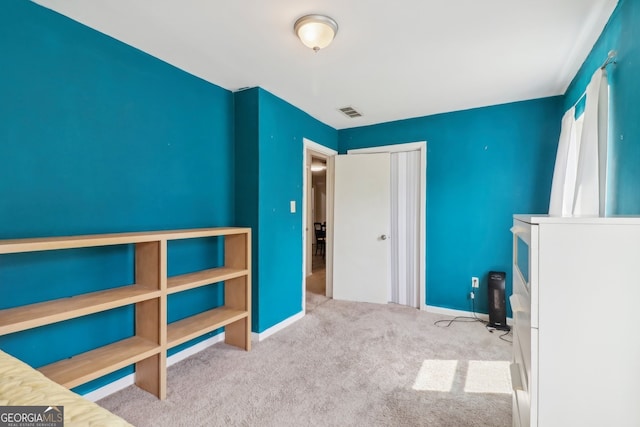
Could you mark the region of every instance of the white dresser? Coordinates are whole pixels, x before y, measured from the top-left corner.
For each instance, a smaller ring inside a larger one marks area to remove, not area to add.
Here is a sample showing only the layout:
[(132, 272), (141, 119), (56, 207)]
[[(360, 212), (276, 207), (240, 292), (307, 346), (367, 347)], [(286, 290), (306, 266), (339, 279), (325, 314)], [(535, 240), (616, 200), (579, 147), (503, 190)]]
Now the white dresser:
[(602, 218), (561, 218), (515, 215), (513, 229), (513, 293), (510, 299), (513, 312), (513, 363), (511, 369), (513, 388), (513, 426), (568, 427), (640, 427), (640, 217)]

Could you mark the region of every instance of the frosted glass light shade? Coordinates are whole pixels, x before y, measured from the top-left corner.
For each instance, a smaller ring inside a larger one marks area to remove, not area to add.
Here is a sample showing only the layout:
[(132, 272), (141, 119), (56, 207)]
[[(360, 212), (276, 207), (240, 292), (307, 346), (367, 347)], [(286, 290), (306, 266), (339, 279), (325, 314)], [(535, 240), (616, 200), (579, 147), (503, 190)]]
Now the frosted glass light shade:
[(338, 28), (337, 23), (332, 19), (323, 15), (307, 15), (298, 19), (294, 26), (295, 34), (299, 37), (303, 44), (317, 52), (317, 51), (326, 47), (331, 43), (337, 32)]

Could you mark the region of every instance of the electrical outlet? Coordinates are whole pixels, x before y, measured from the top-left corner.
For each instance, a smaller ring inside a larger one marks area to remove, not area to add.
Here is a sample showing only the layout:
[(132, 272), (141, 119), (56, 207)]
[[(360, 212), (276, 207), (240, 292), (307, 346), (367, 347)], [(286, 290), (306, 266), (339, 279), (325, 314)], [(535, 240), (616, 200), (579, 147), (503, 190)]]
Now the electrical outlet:
[(479, 278), (477, 277), (472, 277), (471, 280), (472, 284), (472, 288), (479, 288)]

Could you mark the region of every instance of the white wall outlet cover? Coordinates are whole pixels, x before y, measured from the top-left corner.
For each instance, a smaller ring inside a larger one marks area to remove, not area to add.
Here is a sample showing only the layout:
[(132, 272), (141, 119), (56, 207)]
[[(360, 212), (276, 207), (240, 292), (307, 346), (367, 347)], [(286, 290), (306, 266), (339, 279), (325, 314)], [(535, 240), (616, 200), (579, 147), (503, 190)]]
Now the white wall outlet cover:
[(290, 211), (291, 213), (295, 213), (296, 211), (296, 204), (295, 200), (291, 200), (293, 201), (290, 201)]

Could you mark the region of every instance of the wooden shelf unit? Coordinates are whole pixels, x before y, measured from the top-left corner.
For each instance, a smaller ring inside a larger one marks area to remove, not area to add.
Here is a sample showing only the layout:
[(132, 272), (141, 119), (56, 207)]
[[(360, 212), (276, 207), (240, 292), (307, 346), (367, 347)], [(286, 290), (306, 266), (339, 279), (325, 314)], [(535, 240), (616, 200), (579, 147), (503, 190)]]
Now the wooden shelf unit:
[(39, 371), (52, 380), (68, 388), (72, 388), (90, 381), (160, 353), (161, 349), (160, 345), (140, 337), (135, 336), (100, 348), (39, 368)]
[(226, 267), (220, 267), (172, 277), (168, 279), (167, 288), (167, 293), (170, 294), (187, 290), (213, 283), (216, 283), (240, 277), (246, 276), (248, 272), (247, 269), (238, 269)]
[[(10, 240), (0, 240), (0, 255), (4, 254), (127, 244), (135, 244), (135, 284), (59, 299), (0, 310), (0, 335), (4, 335), (108, 310), (128, 305), (135, 304), (135, 336), (51, 364), (38, 369), (46, 376), (68, 388), (75, 387), (135, 363), (136, 385), (162, 399), (166, 398), (166, 361), (168, 349), (220, 328), (225, 327), (225, 342), (249, 351), (251, 327), (251, 230), (247, 228), (205, 228), (199, 229), (161, 231)], [(167, 278), (167, 241), (217, 236), (224, 238), (225, 266)], [(167, 325), (167, 295), (224, 281), (225, 301), (223, 306), (195, 315)]]
[(161, 291), (135, 285), (91, 293), (13, 308), (0, 310), (0, 335), (21, 331), (61, 321), (75, 318), (151, 299), (160, 297)]
[(171, 348), (204, 334), (246, 318), (248, 315), (247, 311), (231, 309), (224, 307), (220, 307), (207, 311), (203, 312), (168, 325), (167, 336), (167, 347)]

